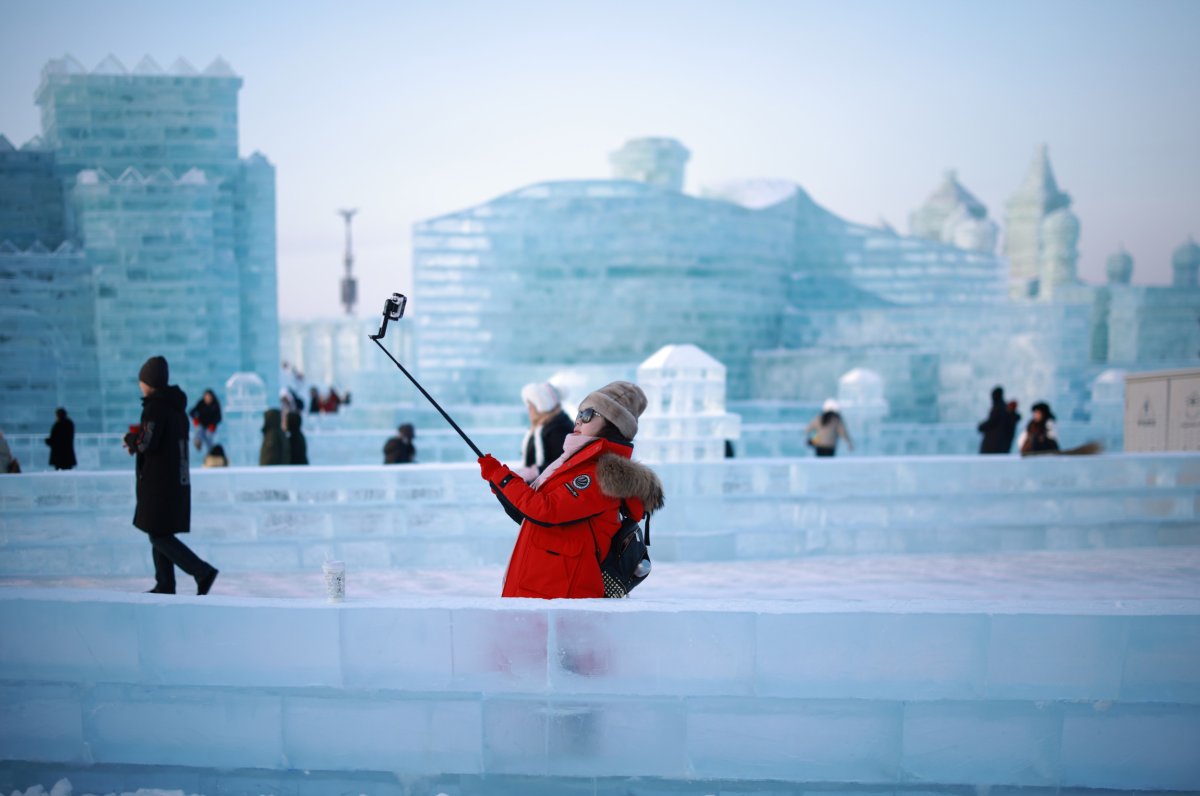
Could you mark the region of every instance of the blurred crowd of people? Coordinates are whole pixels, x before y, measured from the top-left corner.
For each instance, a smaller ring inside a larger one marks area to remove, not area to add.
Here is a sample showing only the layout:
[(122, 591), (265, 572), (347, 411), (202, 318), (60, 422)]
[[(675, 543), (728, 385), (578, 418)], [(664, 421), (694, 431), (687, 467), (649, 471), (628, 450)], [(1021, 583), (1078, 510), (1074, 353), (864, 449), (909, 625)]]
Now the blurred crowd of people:
[[(265, 410), (261, 430), (262, 437), (258, 462), (261, 466), (309, 465), (307, 442), (303, 429), (303, 414), (334, 413), (352, 400), (349, 393), (340, 393), (332, 385), (324, 395), (316, 385), (309, 385), (307, 403), (296, 389), (305, 384), (304, 375), (284, 361), (280, 407)], [(979, 453), (990, 455), (1012, 453), (1014, 442), (1020, 455), (1097, 453), (1102, 447), (1092, 442), (1066, 450), (1060, 448), (1054, 413), (1048, 403), (1041, 400), (1030, 407), (1030, 420), (1021, 430), (1017, 400), (1006, 399), (1002, 385), (992, 389), (990, 414), (976, 427), (982, 436)], [(572, 433), (574, 423), (563, 407), (563, 391), (548, 381), (525, 384), (519, 395), (529, 420), (512, 469), (523, 477), (532, 479), (562, 454), (566, 438)], [(225, 467), (231, 462), (218, 437), (223, 418), (220, 401), (214, 389), (208, 388), (187, 412), (192, 427), (191, 444), (201, 454), (204, 467)], [(805, 429), (805, 441), (818, 458), (834, 457), (841, 441), (853, 452), (854, 445), (837, 401), (830, 397)], [(74, 424), (65, 408), (59, 407), (45, 444), (49, 447), (49, 465), (56, 470), (70, 470), (77, 466)], [(383, 464), (408, 464), (417, 462), (416, 431), (413, 424), (405, 421), (382, 446)], [(0, 473), (20, 473), (21, 466), (0, 430)], [(726, 440), (726, 457), (733, 457), (732, 446)]]
[(1049, 404), (1043, 401), (1035, 402), (1030, 408), (1030, 419), (1018, 438), (1016, 434), (1021, 418), (1016, 400), (1006, 400), (1002, 386), (996, 386), (991, 393), (992, 404), (988, 417), (977, 427), (982, 436), (980, 454), (1010, 454), (1016, 437), (1018, 453), (1023, 456), (1054, 454), (1075, 455), (1092, 454), (1102, 452), (1102, 447), (1099, 443), (1091, 441), (1066, 450), (1060, 447), (1055, 423), (1056, 418)]

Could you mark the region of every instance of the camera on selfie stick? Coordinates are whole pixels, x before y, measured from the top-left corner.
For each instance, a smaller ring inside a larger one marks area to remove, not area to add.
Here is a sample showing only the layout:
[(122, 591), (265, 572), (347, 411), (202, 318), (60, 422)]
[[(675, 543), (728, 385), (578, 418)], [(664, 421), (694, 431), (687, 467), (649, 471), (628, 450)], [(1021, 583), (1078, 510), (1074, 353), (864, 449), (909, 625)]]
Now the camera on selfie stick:
[(404, 367), (383, 345), (381, 341), (385, 335), (389, 321), (398, 321), (403, 317), (407, 301), (407, 297), (399, 293), (393, 293), (385, 302), (382, 314), (382, 318), (378, 332), (367, 336), (376, 343), (401, 371), (454, 429), (473, 451), (477, 457), (482, 457), (483, 453), (439, 404), (416, 380)]

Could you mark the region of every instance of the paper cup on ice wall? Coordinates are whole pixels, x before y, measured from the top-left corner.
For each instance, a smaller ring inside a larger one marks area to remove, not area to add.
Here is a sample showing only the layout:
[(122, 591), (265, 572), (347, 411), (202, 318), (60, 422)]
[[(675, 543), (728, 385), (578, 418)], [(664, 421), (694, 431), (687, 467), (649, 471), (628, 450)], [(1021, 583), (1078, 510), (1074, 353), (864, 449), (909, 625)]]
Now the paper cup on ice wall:
[(343, 561), (326, 561), (323, 566), (328, 602), (340, 602), (344, 600), (345, 594), (345, 566)]

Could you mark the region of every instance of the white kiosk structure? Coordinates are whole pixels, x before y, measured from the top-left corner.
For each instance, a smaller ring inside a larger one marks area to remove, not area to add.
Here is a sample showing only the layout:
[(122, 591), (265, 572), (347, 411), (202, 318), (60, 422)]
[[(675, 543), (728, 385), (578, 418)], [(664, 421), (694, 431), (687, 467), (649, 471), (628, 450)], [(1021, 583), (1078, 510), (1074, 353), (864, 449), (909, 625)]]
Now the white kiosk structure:
[(733, 442), (740, 437), (741, 417), (726, 411), (726, 367), (694, 344), (666, 345), (643, 362), (637, 369), (637, 382), (646, 394), (649, 403), (639, 422), (636, 450), (638, 458), (649, 461), (670, 462), (720, 460), (726, 457), (726, 441)]

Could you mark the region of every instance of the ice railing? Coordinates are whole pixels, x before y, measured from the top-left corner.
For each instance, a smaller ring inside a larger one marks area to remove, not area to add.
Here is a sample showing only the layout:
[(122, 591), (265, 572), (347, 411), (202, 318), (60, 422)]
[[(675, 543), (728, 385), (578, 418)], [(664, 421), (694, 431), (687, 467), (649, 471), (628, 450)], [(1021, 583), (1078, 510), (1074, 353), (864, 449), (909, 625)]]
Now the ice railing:
[[(827, 554), (938, 553), (1200, 545), (1200, 455), (1171, 453), (1081, 457), (890, 457), (835, 460), (747, 459), (653, 465), (664, 484), (667, 503), (653, 518), (652, 555), (663, 562), (768, 559)], [(338, 558), (354, 569), (441, 568), (499, 565), (506, 561), (517, 531), (483, 483), (474, 464), (401, 466), (232, 468), (193, 471), (190, 546), (226, 569), (248, 571), (316, 571), (327, 557)], [(128, 472), (42, 473), (0, 477), (0, 575), (89, 576), (144, 575), (151, 573), (149, 546), (131, 524), (134, 507), (133, 474)]]

